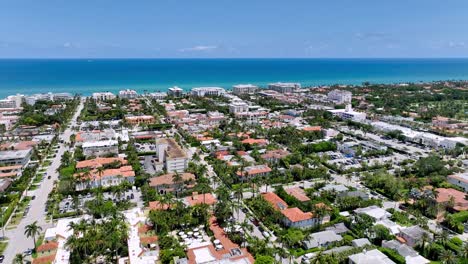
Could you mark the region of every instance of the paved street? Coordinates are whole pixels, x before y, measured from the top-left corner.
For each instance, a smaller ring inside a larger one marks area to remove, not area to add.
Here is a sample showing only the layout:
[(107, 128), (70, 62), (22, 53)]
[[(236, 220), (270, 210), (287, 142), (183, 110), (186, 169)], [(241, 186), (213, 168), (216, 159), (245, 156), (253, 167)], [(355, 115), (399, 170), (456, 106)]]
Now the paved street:
[(30, 248), (34, 247), (32, 238), (27, 238), (24, 234), (24, 227), (36, 221), (44, 230), (52, 225), (47, 223), (45, 217), (46, 217), (45, 210), (48, 195), (52, 190), (54, 181), (58, 179), (58, 174), (56, 171), (60, 164), (61, 157), (67, 148), (66, 143), (68, 143), (70, 136), (72, 133), (71, 127), (75, 126), (77, 118), (83, 107), (83, 103), (82, 101), (78, 107), (77, 111), (73, 117), (69, 127), (60, 135), (60, 139), (63, 139), (65, 143), (59, 143), (59, 148), (56, 156), (47, 170), (46, 173), (51, 176), (51, 179), (45, 178), (43, 182), (35, 192), (36, 198), (30, 202), (31, 208), (26, 217), (22, 219), (18, 226), (14, 229), (6, 231), (6, 235), (9, 240), (8, 246), (4, 252), (5, 258), (4, 263), (11, 263), (17, 253), (21, 253)]

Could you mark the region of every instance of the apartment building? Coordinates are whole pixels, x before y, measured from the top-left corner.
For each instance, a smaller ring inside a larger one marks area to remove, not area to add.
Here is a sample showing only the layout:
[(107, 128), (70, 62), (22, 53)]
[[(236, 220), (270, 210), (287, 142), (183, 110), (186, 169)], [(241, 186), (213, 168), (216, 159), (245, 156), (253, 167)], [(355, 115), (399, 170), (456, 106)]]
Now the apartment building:
[(137, 98), (138, 94), (135, 90), (127, 89), (125, 90), (123, 90), (119, 91), (119, 97), (125, 99), (133, 99)]
[(92, 98), (97, 101), (103, 101), (112, 100), (116, 98), (116, 97), (113, 93), (109, 92), (97, 92), (92, 94)]
[(169, 96), (178, 97), (179, 97), (183, 95), (183, 89), (179, 87), (175, 86), (170, 88), (169, 88), (167, 93)]
[(125, 119), (127, 123), (131, 125), (148, 124), (152, 124), (155, 122), (155, 118), (153, 116), (147, 115), (142, 115), (140, 116), (126, 116)]
[(331, 91), (327, 94), (327, 98), (330, 102), (331, 101), (336, 104), (350, 104), (352, 99), (352, 93), (348, 91), (342, 90), (338, 90), (336, 89)]
[(229, 111), (234, 114), (248, 112), (249, 110), (249, 106), (246, 102), (238, 100), (234, 101), (229, 104)]
[(226, 92), (224, 88), (218, 87), (199, 87), (197, 88), (193, 88), (191, 91), (191, 95), (199, 97), (210, 96), (221, 96), (225, 95)]
[(268, 85), (268, 89), (273, 90), (280, 93), (291, 93), (301, 88), (301, 84), (299, 83), (285, 83), (279, 82), (277, 83), (272, 83)]
[(258, 87), (254, 85), (250, 84), (240, 84), (238, 85), (234, 85), (232, 89), (232, 92), (237, 95), (247, 94), (251, 94), (255, 93), (258, 89)]
[(185, 152), (177, 143), (174, 139), (168, 138), (161, 138), (156, 141), (156, 154), (158, 158), (158, 161), (164, 163), (167, 172), (171, 173), (173, 172), (177, 172), (179, 173), (184, 172), (188, 165), (188, 158)]

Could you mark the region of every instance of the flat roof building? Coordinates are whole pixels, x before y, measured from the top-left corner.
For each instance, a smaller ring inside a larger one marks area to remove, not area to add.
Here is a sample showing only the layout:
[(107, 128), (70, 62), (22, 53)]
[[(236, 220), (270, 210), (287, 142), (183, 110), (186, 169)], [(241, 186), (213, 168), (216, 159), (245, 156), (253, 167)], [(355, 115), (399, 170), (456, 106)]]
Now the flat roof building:
[(246, 94), (251, 94), (255, 93), (258, 89), (258, 87), (254, 85), (250, 84), (239, 84), (233, 86), (232, 92), (237, 95)]
[(278, 82), (276, 83), (271, 83), (268, 85), (268, 89), (276, 91), (280, 93), (291, 93), (301, 88), (301, 84), (299, 83), (286, 83)]
[(198, 88), (194, 88), (191, 90), (191, 94), (194, 96), (200, 97), (209, 96), (223, 96), (226, 92), (224, 88), (218, 87), (196, 87)]

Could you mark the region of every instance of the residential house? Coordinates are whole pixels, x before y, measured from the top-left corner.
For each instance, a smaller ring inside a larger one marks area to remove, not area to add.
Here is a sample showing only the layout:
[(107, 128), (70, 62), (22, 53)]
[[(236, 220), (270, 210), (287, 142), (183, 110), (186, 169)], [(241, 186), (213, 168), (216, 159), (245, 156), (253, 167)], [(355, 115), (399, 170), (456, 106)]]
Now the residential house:
[(408, 227), (401, 230), (399, 236), (404, 239), (404, 241), (408, 246), (413, 247), (419, 243), (423, 237), (423, 234), (427, 234), (427, 235), (430, 241), (433, 237), (431, 233), (425, 230), (418, 226), (410, 226), (412, 227)]
[(309, 238), (307, 240), (303, 241), (303, 245), (305, 249), (309, 249), (319, 247), (326, 247), (332, 244), (340, 241), (343, 239), (341, 235), (339, 235), (332, 231), (323, 231), (319, 232), (310, 234)]
[(174, 179), (177, 173), (170, 173), (159, 176), (150, 178), (149, 181), (150, 181), (149, 186), (153, 188), (160, 194), (165, 194), (169, 192), (175, 193), (179, 190), (184, 189), (188, 189), (193, 188), (196, 180), (195, 175), (191, 173), (183, 173), (179, 174), (181, 181), (180, 183), (174, 182)]

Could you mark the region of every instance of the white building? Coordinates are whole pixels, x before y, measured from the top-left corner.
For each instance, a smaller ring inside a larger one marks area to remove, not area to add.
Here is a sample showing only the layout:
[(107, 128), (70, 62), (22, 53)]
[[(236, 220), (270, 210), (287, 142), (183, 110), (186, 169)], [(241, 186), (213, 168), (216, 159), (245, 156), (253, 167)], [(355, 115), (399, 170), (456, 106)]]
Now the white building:
[(113, 93), (109, 92), (96, 92), (98, 93), (93, 93), (92, 96), (93, 99), (99, 101), (103, 101), (112, 100), (116, 98), (116, 97)]
[(376, 249), (375, 249), (368, 251), (364, 251), (360, 253), (349, 256), (349, 264), (370, 264), (368, 263), (377, 264), (394, 264), (396, 263), (389, 259), (385, 254)]
[(272, 83), (268, 85), (268, 89), (276, 91), (282, 93), (291, 93), (301, 88), (301, 84), (299, 83), (285, 83), (279, 82), (277, 83)]
[(183, 95), (183, 89), (179, 87), (175, 86), (168, 89), (168, 94), (169, 96), (178, 97)]
[(155, 92), (153, 93), (149, 93), (148, 96), (154, 99), (158, 100), (162, 100), (166, 98), (168, 94), (164, 92)]
[(348, 91), (343, 90), (339, 90), (335, 89), (335, 90), (330, 91), (327, 96), (328, 100), (329, 100), (337, 104), (350, 104), (352, 99), (352, 93)]
[(464, 172), (466, 173), (463, 173), (455, 175), (449, 175), (447, 180), (448, 180), (449, 183), (456, 185), (464, 189), (465, 192), (468, 193), (468, 172)]
[(101, 140), (103, 141), (87, 142), (82, 143), (83, 153), (86, 157), (94, 156), (97, 157), (111, 155), (111, 154), (116, 155), (118, 154), (118, 142), (115, 140)]
[(135, 90), (127, 89), (125, 90), (123, 90), (119, 91), (119, 97), (121, 98), (128, 99), (132, 99), (137, 98), (138, 95), (136, 91)]
[(177, 172), (184, 172), (188, 165), (188, 158), (185, 152), (177, 143), (174, 139), (166, 138), (162, 138), (157, 140), (156, 145), (156, 153), (158, 157), (158, 161), (165, 164), (166, 170), (168, 173)]
[(353, 110), (350, 104), (348, 104), (345, 109), (339, 109), (327, 110), (333, 115), (338, 117), (344, 120), (362, 121), (364, 121), (366, 118), (366, 113), (362, 112), (358, 112)]
[(0, 151), (0, 166), (8, 166), (19, 165), (23, 166), (27, 165), (29, 161), (32, 154), (32, 148), (24, 150), (14, 150)]
[(12, 95), (7, 97), (7, 98), (0, 100), (0, 108), (20, 108), (24, 97), (24, 95), (18, 94), (16, 95)]
[(249, 105), (243, 101), (236, 100), (236, 101), (231, 102), (229, 105), (229, 109), (230, 113), (235, 113), (233, 114), (247, 112), (249, 111)]
[(226, 92), (224, 88), (218, 87), (196, 87), (198, 88), (194, 88), (191, 90), (191, 94), (194, 96), (202, 97), (207, 96), (223, 96)]
[(251, 94), (255, 93), (258, 89), (258, 87), (254, 85), (250, 84), (240, 84), (238, 85), (234, 85), (232, 91), (233, 93), (237, 95), (246, 94)]

